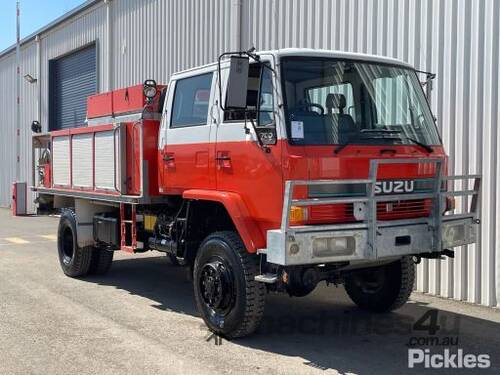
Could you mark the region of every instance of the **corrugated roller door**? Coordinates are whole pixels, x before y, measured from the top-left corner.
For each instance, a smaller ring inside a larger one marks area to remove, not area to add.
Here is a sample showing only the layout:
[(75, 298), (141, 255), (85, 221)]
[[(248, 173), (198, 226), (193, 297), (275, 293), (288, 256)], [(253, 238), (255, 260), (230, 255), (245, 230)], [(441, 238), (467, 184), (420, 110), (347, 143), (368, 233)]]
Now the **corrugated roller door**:
[(86, 116), (86, 109), (87, 97), (97, 92), (96, 45), (91, 46), (50, 62), (49, 71), (50, 78), (49, 87), (50, 96), (49, 101), (49, 121), (51, 130), (63, 129), (67, 128), (83, 126)]

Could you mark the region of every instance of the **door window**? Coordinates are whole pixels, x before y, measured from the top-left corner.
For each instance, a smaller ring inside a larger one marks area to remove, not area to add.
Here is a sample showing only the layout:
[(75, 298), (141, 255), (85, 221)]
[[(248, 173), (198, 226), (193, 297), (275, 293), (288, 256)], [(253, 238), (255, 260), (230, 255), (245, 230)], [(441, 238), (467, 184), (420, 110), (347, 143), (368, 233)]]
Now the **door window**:
[(258, 126), (266, 126), (274, 124), (274, 109), (273, 92), (272, 73), (270, 69), (263, 67), (262, 70), (261, 80), (259, 94), (258, 119)]
[(176, 81), (171, 122), (171, 127), (175, 128), (205, 125), (207, 124), (208, 112), (211, 86), (213, 73), (211, 73), (201, 75), (187, 78)]

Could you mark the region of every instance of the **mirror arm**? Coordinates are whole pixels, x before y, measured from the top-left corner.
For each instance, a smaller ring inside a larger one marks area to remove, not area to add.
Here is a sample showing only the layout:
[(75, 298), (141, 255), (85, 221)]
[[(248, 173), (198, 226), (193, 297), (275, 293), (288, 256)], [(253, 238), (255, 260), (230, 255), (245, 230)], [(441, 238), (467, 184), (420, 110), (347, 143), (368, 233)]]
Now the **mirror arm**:
[(247, 119), (245, 113), (245, 127), (247, 123), (247, 120), (249, 120), (251, 124), (257, 139), (258, 146), (264, 149), (266, 148), (259, 136), (259, 134), (257, 130), (257, 128), (253, 120), (254, 119), (249, 118)]

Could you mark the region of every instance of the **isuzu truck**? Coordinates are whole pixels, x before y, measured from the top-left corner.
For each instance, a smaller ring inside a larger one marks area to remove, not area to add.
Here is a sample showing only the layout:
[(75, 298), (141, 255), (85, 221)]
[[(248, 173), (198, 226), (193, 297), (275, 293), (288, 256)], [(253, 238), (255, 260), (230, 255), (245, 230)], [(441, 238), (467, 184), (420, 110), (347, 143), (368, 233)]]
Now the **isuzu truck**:
[(143, 84), (89, 97), (87, 121), (74, 128), (33, 134), (35, 187), (39, 202), (49, 202), (61, 210), (57, 244), (62, 271), (71, 278), (108, 272), (115, 250), (137, 253), (153, 250), (165, 253), (176, 264), (190, 268), (197, 309), (210, 330), (229, 339), (254, 333), (263, 315), (267, 293), (284, 293), (297, 298), (311, 293), (320, 282), (344, 285), (348, 295), (360, 308), (379, 313), (399, 308), (407, 301), (414, 285), (415, 266), (422, 258), (441, 259), (477, 240), (480, 175), (449, 176), (448, 160), (423, 88), (430, 92), (432, 75), (419, 72), (405, 62), (379, 56), (310, 49), (285, 49), (258, 53), (253, 50), (223, 53), (216, 62), (173, 74), (166, 86), (147, 79)]

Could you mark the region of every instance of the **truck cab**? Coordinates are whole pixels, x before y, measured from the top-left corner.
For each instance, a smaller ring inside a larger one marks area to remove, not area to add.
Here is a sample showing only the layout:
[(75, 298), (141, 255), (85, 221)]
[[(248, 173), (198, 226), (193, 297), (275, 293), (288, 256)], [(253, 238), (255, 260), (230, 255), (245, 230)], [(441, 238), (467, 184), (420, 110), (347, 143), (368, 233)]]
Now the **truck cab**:
[[(64, 193), (66, 204), (75, 206), (76, 214), (67, 215), (66, 220), (94, 221), (94, 229), (90, 244), (95, 254), (104, 254), (125, 248), (133, 252), (155, 250), (166, 253), (175, 263), (191, 268), (197, 306), (207, 326), (216, 333), (232, 338), (250, 334), (257, 328), (263, 312), (267, 292), (284, 292), (292, 296), (306, 296), (321, 282), (344, 284), (349, 297), (362, 308), (379, 312), (396, 309), (406, 302), (413, 288), (415, 265), (423, 258), (439, 259), (455, 254), (453, 249), (476, 241), (480, 176), (448, 176), (446, 154), (417, 71), (406, 63), (385, 57), (321, 50), (286, 49), (257, 53), (253, 50), (223, 53), (215, 63), (173, 74), (167, 86), (150, 95), (151, 99), (140, 114), (156, 113), (141, 124), (135, 122), (122, 144), (139, 144), (140, 161), (133, 168), (116, 166), (123, 170), (139, 170), (134, 175), (139, 191), (125, 194), (116, 189), (101, 208), (94, 197)], [(116, 125), (112, 128), (104, 126), (113, 139), (121, 134)], [(66, 255), (64, 238), (59, 241), (60, 254)], [(147, 171), (143, 170), (143, 150), (147, 158)], [(147, 186), (151, 197), (143, 195), (142, 186)], [(155, 85), (147, 84), (144, 91), (155, 89)], [(157, 158), (152, 157), (152, 148), (157, 149)], [(77, 274), (86, 273), (86, 265)], [(136, 136), (136, 131), (149, 137)]]

